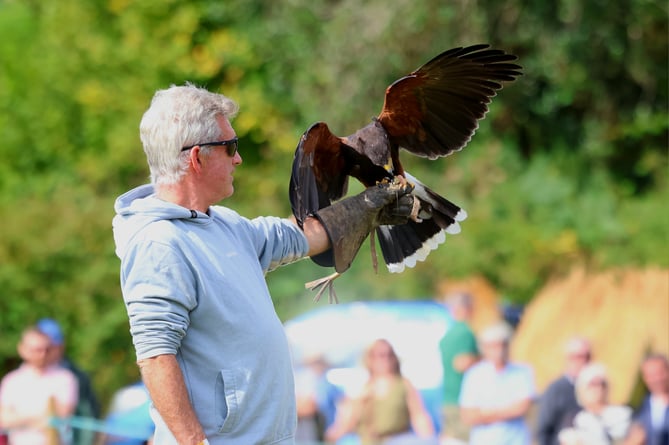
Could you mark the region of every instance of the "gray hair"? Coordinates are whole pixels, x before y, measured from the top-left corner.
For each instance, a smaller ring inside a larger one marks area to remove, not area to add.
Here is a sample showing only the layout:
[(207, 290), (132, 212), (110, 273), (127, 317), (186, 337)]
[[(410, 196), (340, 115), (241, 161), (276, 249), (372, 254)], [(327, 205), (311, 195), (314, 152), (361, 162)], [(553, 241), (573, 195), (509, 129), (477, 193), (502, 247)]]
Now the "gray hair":
[(213, 93), (189, 83), (182, 86), (171, 86), (167, 89), (156, 92), (147, 111), (143, 115), (140, 125), (140, 136), (147, 159), (151, 176), (151, 182), (155, 184), (175, 184), (186, 172), (188, 155), (182, 152), (182, 147), (199, 143), (214, 141), (220, 137), (220, 128), (216, 119), (220, 115), (230, 120), (238, 112), (238, 105), (224, 95)]
[(570, 338), (565, 342), (564, 347), (564, 351), (566, 355), (577, 352), (579, 353), (583, 352), (587, 352), (588, 354), (592, 354), (592, 345), (588, 338), (577, 336), (575, 336)]

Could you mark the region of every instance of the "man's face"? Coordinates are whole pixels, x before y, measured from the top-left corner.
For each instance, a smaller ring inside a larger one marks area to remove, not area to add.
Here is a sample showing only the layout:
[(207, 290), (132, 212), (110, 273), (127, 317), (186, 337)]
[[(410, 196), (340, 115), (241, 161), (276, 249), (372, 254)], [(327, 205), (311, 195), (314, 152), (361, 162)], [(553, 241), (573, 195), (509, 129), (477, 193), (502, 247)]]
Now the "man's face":
[(500, 366), (506, 363), (508, 359), (508, 346), (507, 342), (503, 341), (486, 341), (481, 344), (481, 351), (484, 358), (489, 361), (496, 365)]
[[(241, 155), (238, 152), (232, 157), (227, 154), (226, 146), (216, 146), (210, 150), (208, 155), (201, 157), (203, 175), (205, 175), (205, 182), (212, 196), (211, 202), (214, 203), (229, 197), (234, 193), (233, 176), (236, 167), (242, 163)], [(236, 135), (230, 123), (226, 118), (219, 116), (217, 120), (221, 131), (219, 135), (220, 140), (228, 140), (234, 138)]]
[(597, 376), (589, 381), (581, 390), (581, 398), (580, 400), (584, 408), (591, 409), (606, 404), (608, 400), (609, 388), (607, 379), (603, 376)]
[(643, 364), (642, 369), (642, 376), (643, 380), (651, 394), (664, 393), (669, 392), (669, 370), (667, 365), (662, 359), (650, 359)]
[(50, 358), (49, 353), (51, 346), (51, 341), (47, 336), (38, 332), (30, 331), (24, 335), (18, 347), (18, 351), (20, 356), (25, 363), (40, 370), (44, 369), (50, 364), (49, 359)]
[(575, 341), (568, 346), (566, 352), (566, 372), (573, 377), (576, 377), (581, 370), (591, 361), (591, 350), (588, 343), (580, 341)]

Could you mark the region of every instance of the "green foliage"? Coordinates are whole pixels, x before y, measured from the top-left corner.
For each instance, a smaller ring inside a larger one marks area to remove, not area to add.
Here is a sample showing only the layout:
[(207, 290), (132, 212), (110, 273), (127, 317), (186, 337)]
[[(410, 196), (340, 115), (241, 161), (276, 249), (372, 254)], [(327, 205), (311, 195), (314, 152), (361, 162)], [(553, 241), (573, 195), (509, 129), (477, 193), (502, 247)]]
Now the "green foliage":
[[(389, 274), (381, 264), (376, 275), (365, 247), (351, 269), (335, 283), (340, 299), (429, 298), (438, 279), (483, 274), (515, 302), (527, 301), (546, 280), (580, 262), (597, 269), (621, 265), (667, 265), (667, 139), (668, 135), (667, 4), (659, 0), (577, 1), (388, 1), (321, 0), (259, 1), (96, 0), (67, 2), (0, 0), (0, 158), (0, 290), (1, 367), (13, 361), (20, 329), (45, 315), (60, 319), (66, 330), (70, 355), (92, 374), (104, 401), (119, 386), (138, 377), (118, 283), (118, 265), (110, 232), (115, 196), (147, 180), (148, 173), (137, 135), (138, 123), (155, 90), (190, 80), (226, 94), (241, 103), (241, 113), (233, 123), (241, 139), (244, 163), (236, 179), (236, 194), (225, 203), (250, 217), (262, 214), (288, 215), (287, 185), (292, 154), (301, 131), (319, 119), (343, 136), (367, 123), (381, 108), (385, 86), (445, 49), (486, 41), (519, 55), (525, 76), (502, 91), (467, 149), (446, 159), (433, 162), (403, 156), (411, 173), (470, 212), (460, 235), (452, 236), (423, 263), (401, 274)], [(267, 276), (280, 316), (286, 318), (314, 306), (301, 283), (329, 273), (306, 260)]]

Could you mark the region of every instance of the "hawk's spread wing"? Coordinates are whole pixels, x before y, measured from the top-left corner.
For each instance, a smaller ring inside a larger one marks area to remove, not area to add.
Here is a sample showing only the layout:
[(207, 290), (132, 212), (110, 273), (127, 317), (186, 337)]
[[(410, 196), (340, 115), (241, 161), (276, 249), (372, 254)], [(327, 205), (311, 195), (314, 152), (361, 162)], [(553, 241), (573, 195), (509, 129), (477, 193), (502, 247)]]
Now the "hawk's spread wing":
[(469, 141), (478, 127), (478, 121), (484, 117), (488, 110), (488, 105), (501, 87), (501, 81), (512, 81), (521, 74), (521, 67), (512, 63), (517, 57), (500, 50), (488, 49), (488, 45), (477, 45), (464, 48), (456, 48), (443, 52), (410, 74), (398, 80), (387, 88), (383, 109), (378, 118), (394, 142), (416, 155), (433, 159), (448, 155), (463, 148)]
[[(427, 187), (403, 169), (399, 157), (399, 147), (403, 148), (416, 155), (433, 159), (447, 155), (464, 147), (478, 128), (478, 122), (488, 112), (488, 105), (504, 81), (512, 81), (521, 74), (521, 67), (511, 62), (517, 57), (481, 44), (443, 52), (412, 73), (398, 80), (387, 88), (383, 108), (378, 118), (349, 136), (342, 138), (332, 134), (324, 122), (316, 123), (304, 133), (296, 149), (290, 185), (290, 198), (294, 216), (301, 226), (308, 216), (329, 205), (346, 193), (349, 175), (355, 177), (367, 187), (394, 175), (404, 176), (414, 187), (413, 194), (420, 204), (419, 218), (402, 225), (378, 227), (377, 232), (386, 264), (391, 272), (399, 272), (425, 259), (430, 252), (443, 242), (447, 233), (454, 234), (460, 231), (459, 222), (466, 218), (466, 211)], [(312, 258), (318, 264), (329, 267), (334, 264), (331, 250)]]

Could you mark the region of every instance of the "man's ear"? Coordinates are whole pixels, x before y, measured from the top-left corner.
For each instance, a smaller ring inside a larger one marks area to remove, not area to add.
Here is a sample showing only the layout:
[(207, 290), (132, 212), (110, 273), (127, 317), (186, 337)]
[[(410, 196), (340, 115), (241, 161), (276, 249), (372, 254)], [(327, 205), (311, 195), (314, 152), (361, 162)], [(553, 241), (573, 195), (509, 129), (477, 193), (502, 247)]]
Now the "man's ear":
[(200, 146), (195, 146), (189, 150), (189, 162), (193, 170), (198, 173), (200, 172), (202, 167), (201, 158), (201, 151)]

